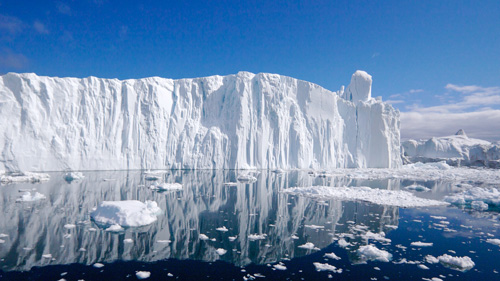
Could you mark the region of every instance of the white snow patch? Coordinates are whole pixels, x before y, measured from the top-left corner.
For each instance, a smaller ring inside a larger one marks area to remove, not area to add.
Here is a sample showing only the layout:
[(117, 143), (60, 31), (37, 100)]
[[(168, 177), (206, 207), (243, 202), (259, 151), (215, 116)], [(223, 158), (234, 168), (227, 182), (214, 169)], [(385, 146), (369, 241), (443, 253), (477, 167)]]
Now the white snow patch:
[(334, 199), (356, 201), (363, 201), (381, 205), (404, 207), (420, 207), (429, 206), (448, 205), (448, 203), (429, 199), (420, 198), (411, 193), (406, 191), (394, 190), (376, 189), (368, 187), (341, 187), (319, 186), (314, 186), (310, 187), (296, 187), (284, 189), (282, 192), (289, 194), (321, 199)]
[(125, 201), (103, 201), (96, 210), (91, 213), (91, 216), (94, 220), (97, 223), (105, 225), (112, 225), (116, 224), (125, 227), (136, 227), (151, 224), (157, 220), (157, 215), (162, 212), (155, 201), (146, 201), (145, 203), (135, 200), (127, 200)]

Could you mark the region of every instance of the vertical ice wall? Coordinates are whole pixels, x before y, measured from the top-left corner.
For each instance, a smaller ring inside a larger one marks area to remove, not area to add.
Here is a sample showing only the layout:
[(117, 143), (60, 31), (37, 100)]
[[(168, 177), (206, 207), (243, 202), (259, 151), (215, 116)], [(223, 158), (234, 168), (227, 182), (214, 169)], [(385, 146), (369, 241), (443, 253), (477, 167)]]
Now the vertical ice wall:
[(9, 73), (0, 77), (0, 170), (99, 170), (106, 169), (197, 168), (215, 169), (224, 168), (312, 168), (331, 169), (341, 167), (397, 167), (401, 165), (399, 150), (399, 113), (389, 105), (371, 98), (371, 76), (362, 71), (357, 71), (345, 91), (332, 92), (312, 83), (274, 74), (241, 72), (234, 75), (174, 80), (155, 77), (133, 80), (102, 79), (91, 77), (81, 79), (48, 77), (26, 74)]

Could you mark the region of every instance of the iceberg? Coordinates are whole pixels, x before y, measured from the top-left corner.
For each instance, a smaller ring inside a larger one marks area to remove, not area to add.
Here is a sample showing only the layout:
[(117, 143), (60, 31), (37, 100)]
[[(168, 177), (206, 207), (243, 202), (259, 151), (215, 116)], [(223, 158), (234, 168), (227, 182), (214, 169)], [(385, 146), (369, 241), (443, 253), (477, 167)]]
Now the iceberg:
[(488, 141), (473, 138), (469, 138), (466, 134), (464, 130), (460, 129), (455, 135), (443, 137), (436, 137), (426, 140), (410, 140), (404, 141), (401, 145), (402, 155), (406, 162), (435, 162), (446, 161), (447, 164), (455, 166), (476, 166), (494, 168), (500, 168), (500, 143), (492, 143)]
[(234, 75), (175, 80), (156, 77), (125, 80), (95, 78), (64, 78), (39, 76), (31, 73), (20, 74), (10, 73), (0, 76), (0, 146), (0, 170), (11, 171), (27, 170), (34, 171), (153, 169), (277, 169), (392, 168), (401, 166), (400, 147), (399, 112), (390, 105), (371, 97), (372, 77), (363, 71), (355, 71), (349, 86), (334, 93), (312, 83), (276, 74), (240, 72)]

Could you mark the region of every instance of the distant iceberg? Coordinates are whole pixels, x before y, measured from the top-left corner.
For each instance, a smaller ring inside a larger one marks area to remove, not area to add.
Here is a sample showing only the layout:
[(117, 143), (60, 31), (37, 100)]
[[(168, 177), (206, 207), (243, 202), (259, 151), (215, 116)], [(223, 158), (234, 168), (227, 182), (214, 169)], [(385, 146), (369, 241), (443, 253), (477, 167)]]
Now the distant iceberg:
[(405, 162), (435, 162), (446, 161), (447, 165), (460, 166), (476, 166), (494, 168), (500, 168), (500, 143), (492, 143), (488, 141), (473, 138), (469, 138), (466, 134), (464, 130), (460, 129), (455, 135), (443, 137), (436, 137), (426, 140), (409, 140), (402, 143), (402, 155)]
[(36, 171), (146, 169), (284, 169), (303, 168), (324, 169), (365, 167), (378, 168), (401, 167), (400, 147), (399, 112), (390, 105), (371, 97), (372, 77), (363, 71), (355, 71), (349, 86), (334, 93), (315, 84), (276, 74), (240, 72), (234, 75), (175, 80), (156, 77), (133, 80), (102, 79), (94, 77), (82, 78), (63, 78), (11, 73), (0, 76), (0, 152), (0, 170), (12, 171), (23, 170)]

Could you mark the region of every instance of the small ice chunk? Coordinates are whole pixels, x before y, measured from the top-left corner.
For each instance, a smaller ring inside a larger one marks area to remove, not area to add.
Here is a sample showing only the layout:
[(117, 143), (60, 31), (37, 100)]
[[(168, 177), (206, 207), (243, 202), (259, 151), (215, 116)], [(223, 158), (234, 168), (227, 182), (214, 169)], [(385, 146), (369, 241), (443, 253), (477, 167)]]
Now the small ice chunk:
[(368, 232), (360, 236), (363, 236), (361, 237), (368, 241), (370, 240), (374, 240), (386, 243), (391, 243), (391, 239), (385, 238), (385, 233), (382, 232), (378, 233), (374, 233), (370, 231), (368, 231)]
[(129, 244), (134, 242), (133, 239), (127, 238), (128, 239), (124, 239), (123, 242)]
[(171, 240), (158, 240), (155, 242), (160, 243), (166, 243), (164, 244), (168, 243), (171, 243)]
[(365, 260), (369, 260), (385, 262), (389, 262), (392, 258), (392, 254), (384, 250), (381, 250), (376, 247), (375, 246), (370, 244), (370, 245), (361, 246), (357, 251), (361, 258)]
[(183, 188), (183, 186), (181, 184), (177, 183), (161, 183), (157, 185), (151, 185), (150, 188), (154, 190), (163, 191), (175, 191), (182, 190)]
[(137, 272), (136, 273), (136, 277), (139, 279), (146, 279), (150, 277), (151, 275), (151, 273), (147, 271), (139, 271)]
[(119, 232), (124, 230), (121, 226), (117, 224), (114, 224), (105, 229), (105, 231), (114, 232)]
[(486, 242), (489, 243), (499, 246), (500, 246), (500, 239), (487, 239)]
[(199, 239), (202, 240), (209, 240), (210, 239), (207, 235), (203, 234), (199, 234)]
[(282, 263), (277, 264), (273, 265), (274, 268), (278, 270), (287, 270), (286, 266)]
[(405, 187), (405, 189), (419, 192), (425, 192), (430, 190), (430, 189), (424, 186), (418, 185), (414, 184), (416, 185), (412, 185)]
[(51, 259), (52, 257), (52, 255), (50, 254), (43, 254), (42, 257), (47, 259)]
[(146, 201), (145, 203), (135, 200), (126, 200), (124, 201), (104, 201), (98, 206), (96, 210), (91, 213), (91, 216), (96, 223), (104, 225), (118, 225), (126, 227), (136, 227), (151, 224), (157, 220), (157, 215), (161, 213), (161, 210), (155, 201)]
[[(471, 204), (476, 201), (481, 201), (486, 204), (496, 206), (500, 206), (500, 190), (495, 188), (491, 188), (473, 187), (456, 194), (451, 195), (444, 198), (445, 201), (456, 205), (464, 205)], [(484, 206), (483, 204), (475, 203), (476, 206)]]
[(101, 268), (104, 267), (104, 264), (100, 263), (97, 263), (93, 264), (93, 267), (97, 268)]
[(225, 182), (224, 185), (227, 186), (236, 186), (239, 184), (236, 182)]
[(257, 181), (257, 178), (251, 175), (244, 174), (240, 174), (237, 178), (238, 181), (241, 182), (252, 183)]
[(324, 263), (314, 262), (313, 264), (315, 267), (317, 271), (330, 271), (336, 273), (342, 273), (342, 269), (337, 269), (335, 266)]
[(65, 223), (64, 228), (70, 230), (68, 229), (72, 229), (76, 228), (76, 225), (75, 224), (66, 224)]
[(266, 235), (264, 234), (251, 234), (247, 236), (250, 241), (262, 240), (266, 238)]
[(227, 251), (227, 250), (220, 248), (219, 247), (216, 251), (217, 254), (219, 255), (223, 255), (228, 252)]
[(297, 247), (310, 250), (321, 250), (318, 248), (314, 246), (316, 245), (312, 244), (314, 243), (308, 242), (306, 243)]
[(314, 225), (306, 225), (304, 226), (305, 228), (316, 229), (314, 230), (320, 229), (324, 229), (324, 226)]
[(16, 199), (16, 202), (31, 202), (46, 199), (46, 196), (38, 192), (36, 192), (33, 194), (32, 194), (29, 192), (24, 192), (21, 196), (20, 198)]
[(299, 237), (295, 235), (292, 235), (291, 238), (295, 240), (299, 239)]
[(429, 270), (429, 267), (425, 266), (427, 265), (421, 264), (416, 265), (421, 269), (425, 270)]
[(487, 204), (482, 201), (472, 201), (471, 204), (471, 208), (479, 211), (483, 211), (488, 209), (489, 208), (488, 204)]
[(446, 254), (439, 256), (437, 259), (445, 266), (455, 270), (461, 271), (465, 271), (469, 270), (475, 266), (475, 264), (471, 259), (471, 258), (467, 256), (459, 257), (454, 257), (447, 254)]
[(0, 233), (0, 238), (4, 238), (9, 237), (9, 235), (2, 233)]
[(227, 232), (229, 230), (224, 226), (216, 228), (217, 231), (223, 232)]
[(439, 263), (439, 259), (431, 255), (426, 255), (425, 258), (426, 262), (432, 264)]
[(228, 237), (229, 241), (235, 241), (237, 238), (237, 236), (230, 236)]
[(429, 247), (433, 246), (433, 243), (429, 243), (417, 241), (418, 242), (413, 242), (412, 241), (411, 246), (420, 247)]
[(348, 242), (343, 238), (342, 238), (338, 240), (338, 245), (343, 248), (347, 247), (351, 245), (352, 244)]
[(76, 180), (80, 180), (84, 178), (84, 175), (80, 172), (67, 172), (64, 176), (63, 178), (68, 182), (71, 182)]
[(336, 254), (332, 252), (333, 253), (327, 253), (323, 256), (331, 259), (339, 260), (342, 259), (336, 255)]

